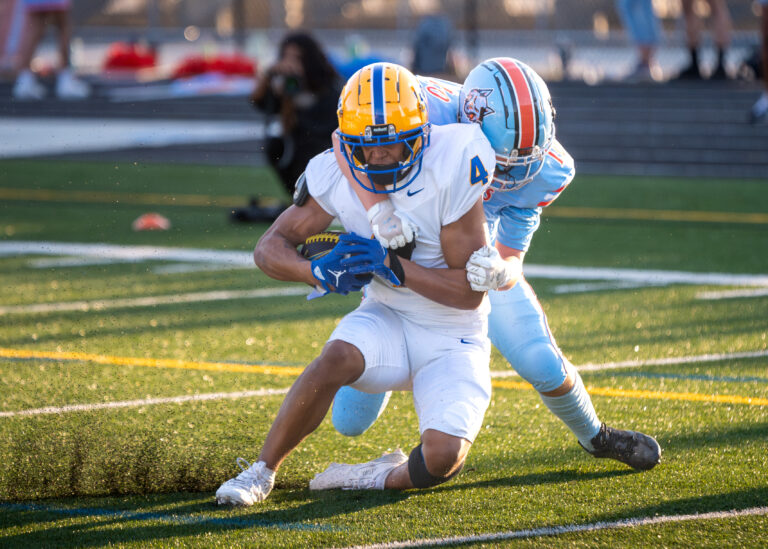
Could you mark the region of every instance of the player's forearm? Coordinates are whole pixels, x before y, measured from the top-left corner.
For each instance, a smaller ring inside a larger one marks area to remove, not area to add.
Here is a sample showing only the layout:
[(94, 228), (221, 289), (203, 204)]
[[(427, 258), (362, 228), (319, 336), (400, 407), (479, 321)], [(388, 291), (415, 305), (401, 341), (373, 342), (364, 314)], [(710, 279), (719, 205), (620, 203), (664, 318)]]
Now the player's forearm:
[(523, 263), (521, 258), (513, 256), (504, 258), (507, 264), (507, 276), (508, 282), (497, 289), (501, 291), (510, 289), (514, 287), (522, 275), (522, 267)]
[(258, 243), (254, 250), (254, 262), (261, 270), (271, 278), (283, 281), (303, 282), (313, 286), (318, 283), (311, 271), (311, 262), (301, 257), (294, 246), (286, 239), (277, 234), (267, 232)]
[(473, 291), (470, 287), (464, 269), (439, 268), (426, 268), (410, 261), (400, 259), (405, 275), (405, 286), (417, 293), (440, 304), (464, 310), (476, 309), (482, 302), (485, 293)]

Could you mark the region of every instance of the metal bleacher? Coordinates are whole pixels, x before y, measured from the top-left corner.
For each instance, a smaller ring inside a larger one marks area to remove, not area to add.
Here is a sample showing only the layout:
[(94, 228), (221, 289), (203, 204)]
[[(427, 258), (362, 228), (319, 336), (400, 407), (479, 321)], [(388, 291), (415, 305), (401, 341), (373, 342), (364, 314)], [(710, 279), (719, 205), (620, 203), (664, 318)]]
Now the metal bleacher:
[(639, 85), (605, 84), (591, 87), (581, 83), (554, 83), (550, 87), (557, 110), (557, 136), (576, 159), (580, 173), (768, 179), (768, 124), (748, 124), (747, 114), (757, 95), (756, 87), (737, 82), (704, 82)]
[[(584, 82), (551, 82), (550, 87), (557, 112), (557, 136), (577, 161), (579, 174), (638, 175), (768, 179), (768, 123), (749, 125), (746, 115), (758, 92), (755, 84), (735, 82), (708, 82), (635, 85), (605, 83), (591, 86)], [(0, 111), (5, 116), (24, 118), (28, 116), (114, 118), (158, 118), (180, 120), (253, 120), (254, 124), (261, 124), (264, 119), (242, 98), (207, 97), (114, 103), (99, 95), (86, 102), (64, 102), (52, 100), (39, 104), (13, 102), (6, 93), (0, 93)], [(179, 146), (163, 149), (110, 152), (118, 159), (181, 161), (185, 158), (214, 163), (256, 165), (262, 164), (260, 142), (248, 141), (202, 146)]]

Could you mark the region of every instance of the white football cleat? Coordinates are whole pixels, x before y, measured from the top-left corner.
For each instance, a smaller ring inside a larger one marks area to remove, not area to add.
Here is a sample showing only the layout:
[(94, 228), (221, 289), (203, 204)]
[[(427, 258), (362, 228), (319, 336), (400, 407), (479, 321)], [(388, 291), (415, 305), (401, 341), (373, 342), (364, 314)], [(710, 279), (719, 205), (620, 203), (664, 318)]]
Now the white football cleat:
[(32, 72), (28, 70), (22, 70), (19, 74), (16, 80), (12, 91), (14, 99), (21, 100), (40, 100), (44, 98), (46, 94), (46, 88), (40, 83)]
[(220, 505), (250, 506), (255, 503), (264, 501), (274, 487), (275, 472), (267, 468), (265, 462), (261, 461), (252, 465), (242, 458), (237, 458), (237, 464), (243, 470), (238, 476), (223, 483), (216, 492), (216, 501)]
[(385, 481), (389, 473), (395, 468), (408, 461), (408, 457), (398, 448), (396, 451), (390, 454), (384, 454), (379, 458), (362, 464), (347, 464), (333, 463), (324, 471), (315, 475), (309, 484), (310, 490), (325, 490), (339, 488), (346, 490), (376, 489), (383, 490)]
[(60, 71), (57, 77), (56, 88), (56, 94), (59, 99), (68, 100), (79, 100), (89, 97), (91, 90), (89, 85), (76, 77), (68, 68)]

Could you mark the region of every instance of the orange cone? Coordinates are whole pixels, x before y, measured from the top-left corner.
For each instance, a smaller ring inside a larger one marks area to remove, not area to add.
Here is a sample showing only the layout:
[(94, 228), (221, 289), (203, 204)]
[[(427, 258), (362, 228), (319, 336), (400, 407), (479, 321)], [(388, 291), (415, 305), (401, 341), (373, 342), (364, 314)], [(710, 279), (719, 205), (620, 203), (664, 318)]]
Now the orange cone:
[(134, 231), (159, 230), (168, 230), (171, 225), (170, 221), (165, 217), (157, 213), (147, 213), (142, 215), (132, 222), (132, 227)]

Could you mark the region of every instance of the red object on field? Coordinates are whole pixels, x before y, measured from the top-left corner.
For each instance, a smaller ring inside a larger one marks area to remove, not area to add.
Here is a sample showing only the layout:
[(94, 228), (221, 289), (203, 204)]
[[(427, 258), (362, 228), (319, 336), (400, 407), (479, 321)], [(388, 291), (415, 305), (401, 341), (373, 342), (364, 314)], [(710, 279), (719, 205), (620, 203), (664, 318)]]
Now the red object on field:
[(228, 55), (206, 56), (198, 55), (190, 56), (183, 60), (173, 73), (173, 78), (182, 78), (194, 76), (207, 73), (219, 73), (232, 76), (240, 76), (253, 77), (256, 73), (255, 62), (246, 56), (236, 53)]
[(142, 215), (135, 220), (132, 224), (133, 231), (160, 230), (168, 230), (171, 225), (169, 220), (165, 217), (157, 213), (150, 212)]
[(156, 66), (156, 53), (152, 48), (138, 43), (114, 42), (108, 48), (104, 65), (104, 70), (135, 70), (152, 67)]

